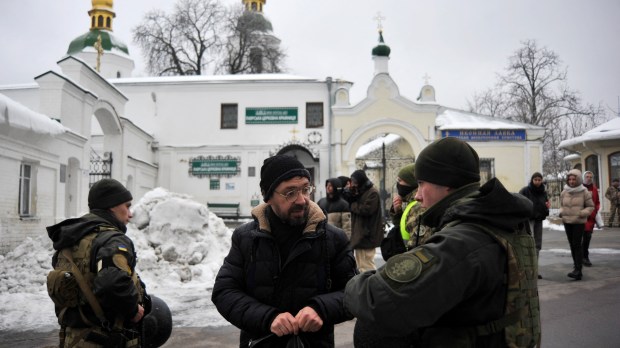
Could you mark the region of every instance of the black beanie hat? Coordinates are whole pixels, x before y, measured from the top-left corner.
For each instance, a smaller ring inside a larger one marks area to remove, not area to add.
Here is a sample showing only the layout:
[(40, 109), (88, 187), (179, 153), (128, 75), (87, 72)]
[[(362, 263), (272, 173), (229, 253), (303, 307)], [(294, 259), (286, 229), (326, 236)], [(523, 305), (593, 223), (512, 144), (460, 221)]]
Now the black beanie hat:
[(479, 157), (475, 150), (466, 142), (453, 137), (448, 137), (434, 141), (421, 151), (415, 163), (415, 176), (418, 180), (427, 182), (452, 188), (458, 188), (468, 184), (480, 181)]
[(107, 209), (132, 200), (133, 198), (131, 194), (121, 183), (114, 179), (103, 179), (98, 181), (91, 187), (88, 197), (88, 205), (90, 209)]
[(305, 177), (311, 180), (310, 173), (305, 168), (303, 164), (293, 157), (285, 155), (276, 155), (264, 160), (261, 170), (261, 177), (260, 186), (265, 203), (269, 200), (277, 186), (282, 182), (298, 176)]
[(357, 185), (361, 187), (362, 186), (369, 180), (366, 174), (363, 170), (355, 170), (351, 175), (351, 179), (356, 181)]

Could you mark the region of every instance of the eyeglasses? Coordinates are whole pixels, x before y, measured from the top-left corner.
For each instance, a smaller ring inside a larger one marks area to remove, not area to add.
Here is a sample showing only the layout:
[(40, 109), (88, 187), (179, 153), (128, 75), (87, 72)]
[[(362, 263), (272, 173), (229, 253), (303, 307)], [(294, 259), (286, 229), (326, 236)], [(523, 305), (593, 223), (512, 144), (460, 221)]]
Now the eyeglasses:
[(293, 189), (288, 191), (284, 193), (280, 193), (276, 191), (275, 192), (286, 199), (286, 201), (290, 202), (294, 202), (297, 198), (300, 192), (304, 197), (309, 197), (311, 193), (315, 190), (313, 186), (306, 186), (300, 189)]

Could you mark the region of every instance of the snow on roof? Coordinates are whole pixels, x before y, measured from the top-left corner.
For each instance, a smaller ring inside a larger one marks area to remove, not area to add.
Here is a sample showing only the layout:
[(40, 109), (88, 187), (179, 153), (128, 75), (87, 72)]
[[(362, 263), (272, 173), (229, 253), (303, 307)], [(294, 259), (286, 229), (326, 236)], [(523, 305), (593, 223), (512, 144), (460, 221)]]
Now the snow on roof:
[(500, 118), (482, 115), (455, 109), (446, 109), (439, 114), (436, 120), (436, 125), (439, 130), (466, 129), (536, 129), (541, 127), (519, 122), (512, 121)]
[(395, 142), (401, 138), (399, 135), (393, 134), (387, 134), (386, 136), (382, 136), (375, 139), (361, 146), (358, 150), (356, 154), (356, 158), (361, 158), (366, 156), (372, 152), (381, 148), (384, 142), (386, 146)]
[(65, 132), (66, 128), (58, 122), (53, 120), (47, 116), (34, 111), (0, 93), (0, 124), (6, 124), (11, 127), (29, 130), (39, 134), (57, 135)]
[(558, 147), (563, 148), (569, 147), (580, 143), (592, 141), (611, 140), (620, 140), (620, 116), (613, 119), (590, 130), (586, 132), (580, 136), (562, 141)]
[(145, 83), (168, 83), (191, 82), (234, 82), (277, 81), (300, 82), (318, 82), (319, 79), (287, 74), (237, 74), (235, 75), (203, 75), (181, 76), (165, 76), (143, 77), (136, 77), (113, 79), (107, 80), (111, 83), (116, 84)]

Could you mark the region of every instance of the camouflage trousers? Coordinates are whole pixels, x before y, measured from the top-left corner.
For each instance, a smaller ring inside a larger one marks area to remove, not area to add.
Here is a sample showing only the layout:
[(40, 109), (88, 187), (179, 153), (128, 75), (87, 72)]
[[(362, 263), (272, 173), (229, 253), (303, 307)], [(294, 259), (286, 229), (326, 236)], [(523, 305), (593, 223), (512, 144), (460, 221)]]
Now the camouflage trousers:
[[(88, 339), (94, 335), (99, 335), (99, 337), (104, 337), (108, 335), (98, 328), (73, 328), (67, 327), (65, 331), (64, 348), (105, 348), (100, 342), (95, 342)], [(132, 339), (128, 340), (124, 346), (117, 348), (135, 348), (139, 347), (139, 341), (137, 337)]]

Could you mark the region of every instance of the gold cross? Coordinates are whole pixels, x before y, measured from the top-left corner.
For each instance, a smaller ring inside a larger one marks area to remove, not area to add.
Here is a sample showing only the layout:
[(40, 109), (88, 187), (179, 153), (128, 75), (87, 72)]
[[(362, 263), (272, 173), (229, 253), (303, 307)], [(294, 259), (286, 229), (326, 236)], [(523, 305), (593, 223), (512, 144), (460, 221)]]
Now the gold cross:
[(97, 52), (96, 65), (96, 72), (100, 72), (101, 57), (104, 53), (104, 51), (102, 45), (102, 39), (100, 34), (99, 33), (97, 40), (94, 44), (93, 46)]
[(383, 20), (387, 19), (380, 13), (382, 12), (377, 12), (377, 14), (373, 19), (377, 21), (378, 25), (378, 30), (381, 31), (382, 31), (382, 20)]
[(298, 133), (301, 131), (297, 130), (296, 129), (294, 126), (293, 130), (289, 131), (293, 134), (292, 139), (294, 142), (296, 139), (296, 133)]

